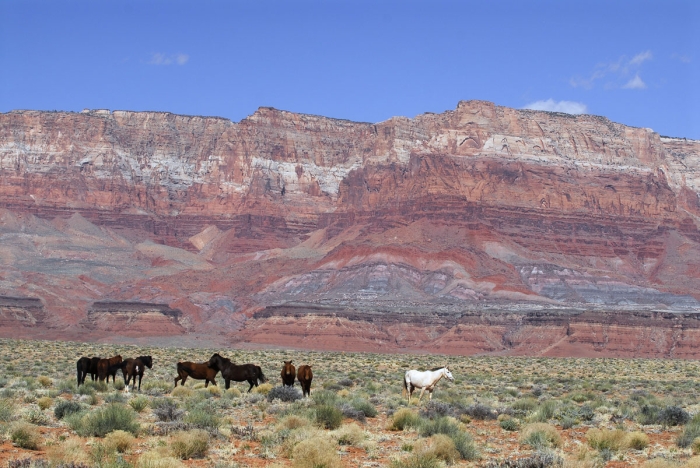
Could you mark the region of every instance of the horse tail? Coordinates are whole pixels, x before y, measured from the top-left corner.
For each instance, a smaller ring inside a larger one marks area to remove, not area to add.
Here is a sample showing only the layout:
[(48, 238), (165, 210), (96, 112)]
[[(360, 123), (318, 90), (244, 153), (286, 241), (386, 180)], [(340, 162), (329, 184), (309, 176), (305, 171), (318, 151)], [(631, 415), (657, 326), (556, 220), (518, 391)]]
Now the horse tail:
[(402, 396), (404, 396), (408, 390), (406, 379), (406, 377), (404, 374), (403, 381), (403, 387)]

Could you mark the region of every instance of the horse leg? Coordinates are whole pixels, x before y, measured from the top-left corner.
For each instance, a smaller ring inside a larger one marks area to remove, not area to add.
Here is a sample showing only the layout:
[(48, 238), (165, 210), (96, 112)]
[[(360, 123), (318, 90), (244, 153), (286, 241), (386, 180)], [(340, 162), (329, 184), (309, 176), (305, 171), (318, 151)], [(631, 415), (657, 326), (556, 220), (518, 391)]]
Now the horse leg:
[(225, 388), (227, 391), (230, 387), (230, 379), (225, 379)]
[(424, 387), (422, 388), (421, 389), (421, 390), (419, 398), (419, 404), (422, 398), (422, 396), (425, 390), (425, 387)]
[(139, 375), (139, 380), (138, 389), (140, 393), (140, 388), (142, 377), (142, 375)]
[(248, 382), (250, 385), (248, 392), (249, 393), (250, 393), (254, 385), (254, 381), (251, 379), (249, 380), (248, 381)]

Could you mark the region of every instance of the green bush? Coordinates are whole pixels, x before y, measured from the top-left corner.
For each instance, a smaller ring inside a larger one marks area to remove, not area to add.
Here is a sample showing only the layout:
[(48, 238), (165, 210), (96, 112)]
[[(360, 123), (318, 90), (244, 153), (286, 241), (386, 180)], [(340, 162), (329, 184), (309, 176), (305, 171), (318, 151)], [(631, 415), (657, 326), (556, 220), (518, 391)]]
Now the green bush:
[(143, 396), (138, 396), (140, 397), (132, 398), (128, 403), (136, 412), (141, 413), (145, 408), (149, 406), (149, 399)]
[(334, 406), (325, 404), (317, 407), (316, 410), (316, 422), (326, 429), (336, 429), (341, 426), (343, 418), (343, 414), (341, 410)]
[(516, 431), (518, 430), (520, 426), (517, 420), (510, 418), (506, 419), (501, 420), (499, 424), (501, 428), (507, 431)]
[(314, 403), (318, 405), (335, 405), (338, 400), (338, 396), (335, 392), (326, 390), (320, 390), (322, 391), (315, 392), (312, 396)]
[(188, 413), (184, 418), (183, 421), (201, 429), (215, 429), (219, 427), (221, 423), (221, 419), (217, 415), (215, 410), (208, 404), (204, 403), (196, 406), (191, 410)]
[(39, 446), (41, 439), (40, 433), (35, 425), (25, 422), (18, 422), (11, 425), (9, 432), (12, 443), (21, 448), (32, 450), (36, 450)]
[(470, 435), (460, 429), (456, 421), (449, 417), (442, 417), (431, 420), (424, 420), (419, 429), (420, 436), (428, 437), (437, 434), (443, 434), (449, 437), (453, 440), (456, 449), (464, 460), (473, 460), (478, 458), (478, 452), (475, 443)]
[(438, 459), (436, 455), (432, 453), (418, 453), (401, 460), (396, 460), (391, 463), (391, 468), (442, 468), (443, 464), (440, 459)]
[(696, 415), (684, 428), (682, 433), (679, 436), (676, 442), (678, 446), (682, 448), (686, 448), (690, 446), (695, 438), (700, 437), (700, 415)]
[(83, 411), (84, 406), (77, 401), (60, 399), (55, 405), (54, 410), (54, 415), (58, 420), (62, 419), (67, 416)]
[(174, 435), (171, 444), (171, 449), (176, 457), (181, 459), (200, 458), (204, 456), (209, 446), (209, 435), (206, 431), (199, 429), (195, 429), (187, 432), (179, 432)]
[(366, 417), (372, 418), (376, 417), (378, 413), (374, 405), (368, 401), (364, 399), (359, 399), (359, 398), (352, 401), (351, 406), (358, 411), (362, 411)]
[(0, 399), (0, 422), (9, 422), (14, 418), (16, 409), (14, 404), (12, 401), (4, 399)]
[(388, 428), (389, 430), (398, 431), (402, 431), (407, 428), (414, 427), (419, 427), (421, 419), (418, 414), (406, 408), (403, 408), (393, 414), (391, 422)]
[(75, 419), (70, 420), (77, 426), (72, 428), (80, 435), (86, 437), (90, 436), (103, 437), (110, 432), (118, 430), (129, 432), (135, 435), (138, 433), (139, 427), (134, 411), (123, 404), (113, 403), (101, 408), (93, 411), (83, 416), (77, 423)]

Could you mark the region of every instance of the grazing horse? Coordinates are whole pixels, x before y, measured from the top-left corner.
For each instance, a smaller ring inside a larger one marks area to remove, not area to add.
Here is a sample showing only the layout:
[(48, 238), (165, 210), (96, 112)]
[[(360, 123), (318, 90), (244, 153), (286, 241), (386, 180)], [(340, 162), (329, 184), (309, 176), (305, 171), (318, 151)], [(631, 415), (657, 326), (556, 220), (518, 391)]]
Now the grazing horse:
[(427, 389), (432, 400), (432, 393), (436, 385), (441, 378), (445, 377), (451, 381), (454, 381), (454, 378), (446, 366), (424, 371), (410, 370), (405, 373), (403, 385), (404, 385), (404, 391), (408, 391), (408, 403), (410, 406), (410, 399), (415, 388), (420, 388), (421, 390), (419, 398), (419, 403), (424, 391)]
[(120, 368), (116, 365), (122, 363), (122, 357), (118, 355), (107, 359), (99, 359), (97, 363), (97, 372), (98, 378), (101, 382), (106, 379), (107, 383), (109, 382), (109, 376), (112, 376), (114, 383), (117, 370)]
[(217, 384), (215, 378), (218, 371), (209, 367), (207, 362), (200, 363), (188, 362), (178, 362), (176, 366), (178, 375), (174, 380), (176, 388), (179, 379), (181, 382), (181, 386), (183, 386), (188, 377), (199, 380), (204, 379), (205, 381), (205, 388), (207, 388), (210, 382), (216, 386)]
[(229, 389), (231, 380), (238, 382), (247, 381), (250, 385), (248, 392), (252, 390), (253, 386), (258, 386), (258, 382), (263, 383), (267, 380), (259, 366), (252, 364), (237, 365), (228, 359), (221, 356), (216, 352), (210, 359), (208, 365), (213, 369), (220, 371), (222, 376), (225, 380), (225, 388)]
[(85, 379), (88, 373), (91, 375), (91, 380), (94, 381), (97, 375), (97, 362), (101, 359), (98, 357), (94, 357), (90, 358), (86, 357), (81, 357), (77, 362), (77, 374), (78, 386), (85, 383)]
[(281, 372), (281, 376), (284, 387), (285, 386), (293, 387), (296, 375), (296, 371), (295, 367), (290, 359), (290, 361), (285, 361)]
[(297, 378), (302, 388), (303, 395), (309, 398), (310, 394), (311, 383), (313, 378), (313, 373), (310, 365), (303, 365), (299, 367), (297, 373)]
[(122, 362), (120, 365), (123, 374), (125, 385), (125, 391), (128, 391), (128, 385), (133, 377), (132, 392), (136, 386), (136, 377), (138, 376), (139, 380), (138, 389), (140, 392), (140, 385), (144, 373), (145, 367), (152, 368), (152, 356), (140, 356), (136, 358), (129, 358)]

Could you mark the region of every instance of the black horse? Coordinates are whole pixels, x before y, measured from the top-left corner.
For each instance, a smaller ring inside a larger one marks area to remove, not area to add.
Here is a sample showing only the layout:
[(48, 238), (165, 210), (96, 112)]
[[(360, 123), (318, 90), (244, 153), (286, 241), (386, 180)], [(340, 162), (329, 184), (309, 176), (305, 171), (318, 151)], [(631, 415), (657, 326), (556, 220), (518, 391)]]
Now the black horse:
[(85, 383), (85, 379), (88, 373), (91, 375), (91, 380), (95, 381), (97, 377), (97, 362), (102, 358), (98, 357), (81, 357), (77, 362), (77, 376), (78, 386)]
[(225, 388), (229, 389), (231, 380), (238, 382), (247, 381), (250, 385), (248, 392), (252, 390), (253, 386), (258, 386), (258, 382), (263, 383), (267, 380), (259, 366), (252, 364), (237, 365), (228, 359), (221, 356), (216, 352), (209, 360), (208, 365), (211, 368), (221, 372), (221, 376), (225, 379)]
[(140, 387), (145, 368), (146, 367), (150, 369), (152, 368), (152, 356), (140, 356), (136, 358), (128, 358), (118, 365), (122, 370), (123, 376), (127, 391), (128, 389), (128, 385), (133, 377), (132, 390), (136, 387), (136, 377), (138, 376), (139, 380), (138, 385), (138, 389), (140, 392)]

